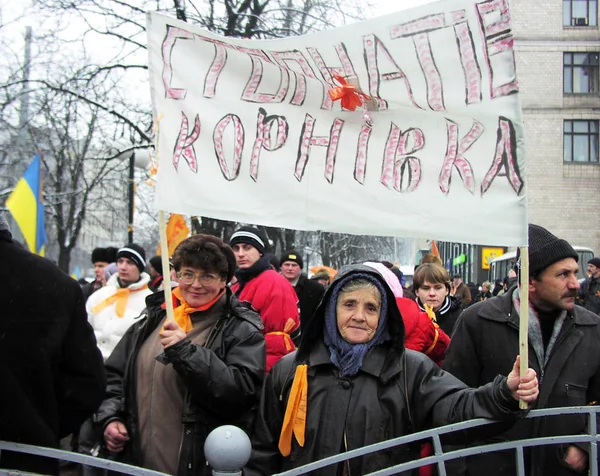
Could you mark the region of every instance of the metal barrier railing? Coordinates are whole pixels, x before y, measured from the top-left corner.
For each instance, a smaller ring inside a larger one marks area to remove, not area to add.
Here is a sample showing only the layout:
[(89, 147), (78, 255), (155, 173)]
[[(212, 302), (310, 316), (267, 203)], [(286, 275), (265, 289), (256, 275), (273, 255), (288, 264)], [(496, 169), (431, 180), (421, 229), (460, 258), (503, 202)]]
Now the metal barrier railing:
[(590, 467), (589, 476), (598, 476), (598, 468), (597, 459), (600, 437), (597, 433), (596, 415), (600, 412), (600, 407), (590, 406), (569, 407), (535, 410), (529, 412), (525, 418), (535, 418), (569, 414), (588, 414), (588, 434), (583, 434), (532, 438), (485, 445), (444, 452), (441, 443), (441, 436), (453, 432), (475, 428), (497, 422), (484, 419), (477, 419), (436, 428), (388, 440), (346, 452), (311, 463), (273, 476), (300, 476), (324, 467), (358, 457), (384, 450), (425, 440), (432, 440), (435, 454), (431, 456), (407, 462), (371, 473), (365, 476), (383, 476), (392, 475), (429, 465), (437, 464), (439, 476), (447, 476), (445, 462), (470, 456), (504, 450), (514, 449), (516, 453), (517, 476), (525, 476), (523, 448), (533, 446), (539, 446), (551, 444), (590, 443), (589, 463)]
[[(523, 449), (528, 447), (555, 444), (590, 443), (589, 462), (589, 476), (598, 476), (598, 443), (600, 439), (597, 430), (597, 417), (600, 412), (600, 407), (592, 406), (570, 407), (535, 410), (529, 412), (526, 418), (536, 418), (563, 415), (588, 414), (588, 433), (584, 434), (534, 438), (497, 443), (444, 452), (442, 446), (441, 437), (449, 433), (475, 428), (497, 422), (490, 420), (478, 419), (436, 428), (388, 440), (339, 454), (273, 476), (298, 476), (307, 474), (318, 469), (354, 458), (400, 446), (428, 440), (433, 440), (434, 455), (404, 463), (374, 472), (367, 476), (388, 476), (433, 464), (437, 465), (439, 476), (447, 476), (445, 463), (459, 458), (505, 450), (515, 450), (516, 456), (517, 476), (525, 476)], [(0, 441), (0, 451), (5, 450), (48, 457), (138, 476), (165, 476), (161, 473), (101, 458), (67, 451), (9, 442)]]
[[(142, 468), (110, 460), (89, 455), (51, 448), (36, 446), (4, 441), (0, 441), (0, 456), (2, 450), (47, 457), (59, 460), (83, 464), (89, 466), (136, 476), (168, 476), (163, 473)], [(4, 471), (0, 467), (0, 474)]]

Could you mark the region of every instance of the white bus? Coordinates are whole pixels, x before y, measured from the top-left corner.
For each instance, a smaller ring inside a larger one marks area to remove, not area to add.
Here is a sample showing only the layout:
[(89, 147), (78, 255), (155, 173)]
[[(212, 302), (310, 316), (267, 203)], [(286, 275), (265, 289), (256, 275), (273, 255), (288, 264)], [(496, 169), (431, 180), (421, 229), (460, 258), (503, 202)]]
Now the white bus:
[[(494, 259), (490, 263), (490, 270), (489, 281), (494, 285), (496, 279), (503, 279), (507, 276), (510, 269), (514, 267), (516, 258), (516, 250), (506, 253)], [(580, 281), (586, 278), (587, 262), (594, 257), (593, 249), (585, 247), (575, 246), (573, 247), (579, 256), (579, 264), (578, 277)]]

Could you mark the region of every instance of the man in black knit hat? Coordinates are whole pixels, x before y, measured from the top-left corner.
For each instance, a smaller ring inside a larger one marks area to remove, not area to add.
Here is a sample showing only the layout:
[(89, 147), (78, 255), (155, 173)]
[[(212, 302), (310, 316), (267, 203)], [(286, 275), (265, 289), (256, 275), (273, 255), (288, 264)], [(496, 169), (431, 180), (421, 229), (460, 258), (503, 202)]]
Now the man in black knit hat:
[[(578, 256), (570, 244), (537, 225), (529, 225), (529, 335), (529, 363), (540, 378), (540, 392), (536, 408), (579, 406), (600, 400), (600, 318), (574, 303), (580, 285), (577, 278)], [(514, 285), (504, 294), (473, 305), (463, 312), (455, 328), (443, 367), (470, 386), (476, 387), (492, 381), (519, 351), (520, 298), (523, 286)], [(588, 467), (588, 446), (564, 445), (536, 446), (525, 450), (525, 471), (528, 476), (555, 476), (572, 475), (576, 471), (585, 472)], [(499, 441), (572, 434), (586, 433), (586, 418), (570, 415), (518, 421), (510, 430), (494, 436), (495, 444)], [(516, 474), (514, 450), (475, 456), (467, 459), (467, 475), (512, 476)]]
[(600, 312), (600, 257), (594, 257), (587, 262), (587, 270), (590, 276), (582, 283), (579, 293), (579, 301), (583, 307), (598, 315)]
[(297, 297), (292, 287), (287, 280), (273, 269), (269, 258), (267, 238), (256, 227), (244, 226), (235, 231), (230, 238), (230, 245), (233, 250), (238, 268), (235, 274), (237, 282), (230, 287), (240, 301), (258, 313), (263, 321), (267, 355), (267, 371), (283, 356), (295, 350), (294, 340), (298, 336), (299, 323)]
[(293, 250), (291, 250), (284, 253), (280, 258), (282, 276), (293, 286), (298, 298), (298, 304), (300, 315), (301, 329), (306, 327), (308, 321), (312, 316), (317, 307), (320, 302), (325, 290), (324, 286), (315, 281), (309, 280), (306, 274), (302, 273), (303, 267), (303, 261), (301, 255)]

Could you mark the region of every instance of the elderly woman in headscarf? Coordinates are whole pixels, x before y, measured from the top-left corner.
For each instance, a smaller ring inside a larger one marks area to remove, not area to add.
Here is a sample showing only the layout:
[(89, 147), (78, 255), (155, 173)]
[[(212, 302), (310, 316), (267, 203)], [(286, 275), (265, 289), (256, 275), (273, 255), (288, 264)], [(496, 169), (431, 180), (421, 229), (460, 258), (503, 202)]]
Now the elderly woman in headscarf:
[[(518, 357), (508, 377), (498, 376), (492, 383), (474, 390), (442, 370), (423, 354), (404, 348), (404, 325), (393, 294), (383, 278), (375, 269), (362, 265), (342, 269), (333, 281), (305, 332), (298, 350), (282, 358), (270, 371), (265, 381), (253, 437), (253, 453), (244, 475), (270, 475), (360, 447), (429, 428), (479, 417), (510, 421), (520, 415), (518, 398), (532, 403), (538, 396), (537, 378), (531, 368), (520, 381)], [(355, 458), (311, 473), (318, 475), (362, 475), (396, 464), (418, 458), (418, 448), (401, 447)]]
[(233, 251), (217, 237), (206, 235), (194, 235), (181, 243), (175, 250), (173, 261), (179, 284), (173, 291), (175, 321), (167, 321), (163, 292), (154, 293), (147, 298), (147, 316), (129, 329), (106, 362), (107, 384), (106, 398), (94, 419), (102, 426), (106, 447), (110, 452), (119, 454), (119, 460), (170, 474), (185, 475), (210, 475), (203, 452), (205, 439), (214, 428), (226, 424), (236, 425), (250, 432), (265, 371), (266, 353), (261, 320), (258, 314), (242, 306), (227, 286), (235, 271), (236, 263)]

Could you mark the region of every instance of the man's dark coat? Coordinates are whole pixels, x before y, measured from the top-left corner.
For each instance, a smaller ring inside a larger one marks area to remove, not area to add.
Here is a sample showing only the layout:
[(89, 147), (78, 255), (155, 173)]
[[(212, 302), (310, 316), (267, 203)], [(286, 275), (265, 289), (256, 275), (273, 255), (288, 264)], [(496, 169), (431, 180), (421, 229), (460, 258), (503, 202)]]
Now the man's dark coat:
[[(576, 306), (568, 314), (544, 368), (540, 364), (530, 340), (529, 349), (529, 366), (537, 372), (540, 388), (540, 394), (532, 409), (586, 405), (600, 400), (600, 318), (581, 307)], [(471, 387), (476, 387), (492, 381), (497, 374), (509, 371), (519, 350), (519, 316), (515, 311), (512, 299), (514, 287), (504, 294), (474, 305), (463, 312), (455, 328), (443, 367)], [(530, 419), (519, 421), (508, 431), (493, 435), (489, 441), (494, 443), (519, 439), (582, 433), (586, 432), (586, 417), (582, 415), (567, 415), (554, 417)], [(525, 452), (527, 476), (564, 476), (575, 474), (558, 458), (562, 449), (556, 445), (536, 446)], [(493, 453), (467, 459), (469, 475), (502, 476), (516, 476), (515, 451)]]
[[(0, 226), (0, 350), (0, 440), (59, 448), (59, 439), (75, 431), (82, 422), (92, 414), (103, 399), (106, 382), (102, 357), (97, 347), (93, 331), (87, 320), (82, 293), (79, 284), (47, 259), (35, 255), (13, 243), (9, 233)], [(47, 474), (58, 472), (58, 461), (14, 452), (2, 451), (0, 455), (0, 468)]]

